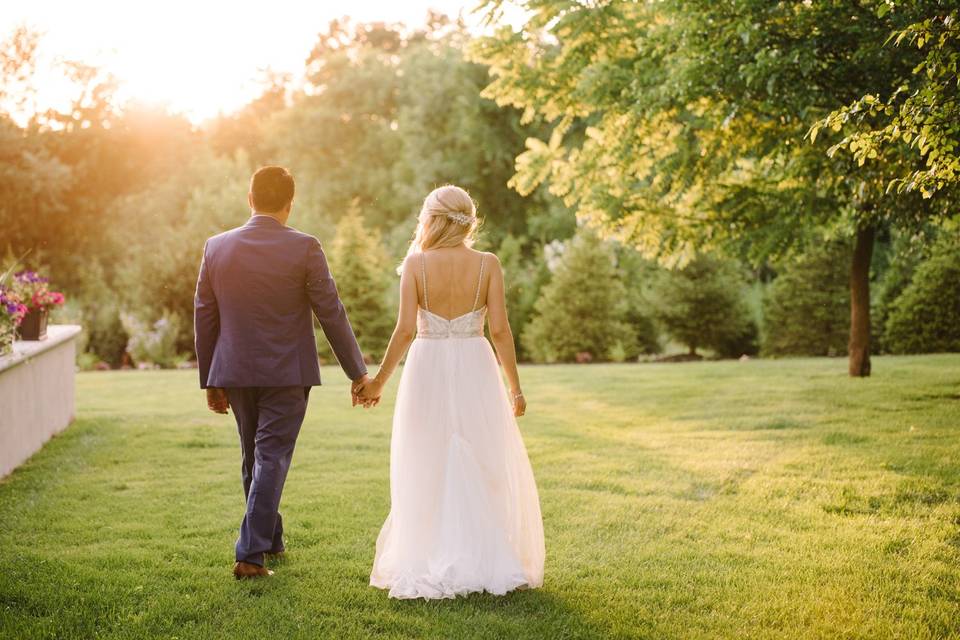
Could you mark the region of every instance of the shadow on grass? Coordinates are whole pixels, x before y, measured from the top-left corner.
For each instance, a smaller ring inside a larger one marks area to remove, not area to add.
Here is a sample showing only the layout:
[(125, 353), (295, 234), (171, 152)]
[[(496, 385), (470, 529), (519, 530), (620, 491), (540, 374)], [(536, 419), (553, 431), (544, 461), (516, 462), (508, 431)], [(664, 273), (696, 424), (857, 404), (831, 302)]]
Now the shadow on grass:
[(478, 637), (512, 637), (519, 634), (510, 631), (531, 631), (535, 629), (537, 637), (556, 639), (569, 638), (609, 638), (614, 637), (610, 630), (586, 619), (575, 605), (556, 594), (542, 588), (515, 591), (499, 597), (488, 593), (476, 593), (450, 600), (404, 600), (388, 599), (384, 592), (382, 606), (395, 613), (420, 615), (428, 612), (438, 616), (444, 625), (456, 629), (468, 629), (483, 620), (486, 628), (478, 630)]
[(237, 604), (245, 603), (262, 619), (269, 618), (286, 605), (294, 604), (296, 608), (344, 620), (348, 617), (362, 628), (365, 637), (508, 638), (530, 637), (569, 640), (619, 637), (616, 633), (586, 618), (576, 604), (546, 589), (520, 590), (500, 596), (487, 593), (475, 593), (453, 599), (430, 600), (416, 599), (401, 600), (389, 598), (386, 592), (351, 580), (329, 580), (325, 586), (332, 593), (341, 594), (337, 601), (325, 600), (318, 592), (316, 583), (287, 574), (282, 578), (239, 581), (233, 590), (238, 596)]

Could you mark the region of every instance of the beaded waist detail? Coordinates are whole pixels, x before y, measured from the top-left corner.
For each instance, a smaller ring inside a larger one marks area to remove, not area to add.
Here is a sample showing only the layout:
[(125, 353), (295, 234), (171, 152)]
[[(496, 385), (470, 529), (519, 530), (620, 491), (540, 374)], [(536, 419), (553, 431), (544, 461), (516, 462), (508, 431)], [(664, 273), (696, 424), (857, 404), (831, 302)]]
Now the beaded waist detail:
[(451, 319), (443, 318), (423, 308), (418, 309), (417, 326), (417, 338), (435, 339), (482, 337), (486, 309), (485, 307)]

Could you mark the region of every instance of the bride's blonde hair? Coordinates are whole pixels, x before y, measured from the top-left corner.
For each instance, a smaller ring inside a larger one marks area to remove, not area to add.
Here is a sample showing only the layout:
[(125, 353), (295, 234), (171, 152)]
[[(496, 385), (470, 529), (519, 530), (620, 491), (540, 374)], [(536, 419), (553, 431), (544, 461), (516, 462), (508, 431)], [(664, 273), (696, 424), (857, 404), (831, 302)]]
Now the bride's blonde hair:
[(454, 185), (445, 185), (432, 190), (424, 200), (418, 218), (418, 223), (407, 256), (433, 248), (454, 247), (462, 244), (469, 247), (475, 243), (479, 222), (476, 213), (476, 205), (466, 190)]

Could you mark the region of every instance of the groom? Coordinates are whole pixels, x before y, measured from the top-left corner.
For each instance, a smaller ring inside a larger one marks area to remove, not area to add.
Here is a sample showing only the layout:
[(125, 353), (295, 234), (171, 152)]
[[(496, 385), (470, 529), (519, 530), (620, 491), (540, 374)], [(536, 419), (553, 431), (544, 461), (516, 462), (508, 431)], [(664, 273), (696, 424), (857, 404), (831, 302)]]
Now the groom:
[(195, 336), (201, 388), (206, 389), (208, 408), (224, 415), (231, 406), (238, 426), (242, 450), (242, 480), (247, 503), (236, 546), (234, 574), (238, 579), (272, 575), (263, 565), (265, 556), (284, 552), (282, 519), (277, 511), (297, 437), (306, 411), (310, 387), (320, 384), (319, 367), (311, 312), (315, 314), (343, 370), (352, 381), (353, 404), (367, 379), (367, 370), (318, 239), (285, 226), (291, 211), (295, 186), (291, 174), (282, 167), (270, 166), (259, 169), (252, 177), (248, 198), (252, 214), (246, 225), (209, 238), (205, 244), (195, 295)]

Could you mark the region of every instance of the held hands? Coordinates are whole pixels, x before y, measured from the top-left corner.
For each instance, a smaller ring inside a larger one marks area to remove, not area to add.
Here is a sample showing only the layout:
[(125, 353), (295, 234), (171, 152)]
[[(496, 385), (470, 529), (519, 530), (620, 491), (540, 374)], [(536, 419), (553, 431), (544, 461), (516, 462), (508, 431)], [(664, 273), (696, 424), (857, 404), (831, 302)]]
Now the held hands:
[(370, 408), (375, 406), (379, 403), (382, 392), (383, 382), (377, 377), (372, 379), (365, 375), (353, 381), (351, 388), (352, 406), (362, 405), (366, 408)]
[(365, 407), (369, 407), (376, 406), (379, 402), (381, 397), (384, 384), (378, 375), (368, 382), (360, 391), (360, 398)]
[(220, 388), (207, 388), (206, 391), (207, 404), (209, 409), (214, 412), (220, 414), (228, 414), (229, 401), (224, 389)]

